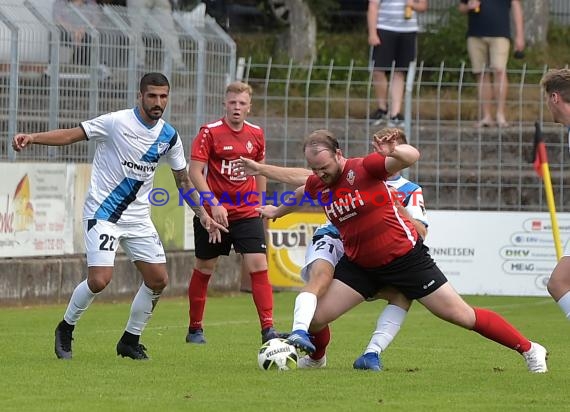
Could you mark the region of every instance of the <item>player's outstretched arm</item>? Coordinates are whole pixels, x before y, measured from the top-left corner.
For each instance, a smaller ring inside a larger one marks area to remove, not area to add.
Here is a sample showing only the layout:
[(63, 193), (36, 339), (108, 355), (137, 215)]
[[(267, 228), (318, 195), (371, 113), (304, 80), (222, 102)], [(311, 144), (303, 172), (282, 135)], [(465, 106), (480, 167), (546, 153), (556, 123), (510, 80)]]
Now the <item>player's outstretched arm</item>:
[(233, 173), (237, 176), (245, 174), (248, 175), (262, 175), (269, 179), (278, 181), (287, 184), (295, 185), (297, 186), (304, 185), (306, 180), (312, 173), (310, 170), (302, 168), (297, 168), (283, 167), (257, 162), (251, 159), (241, 157), (233, 163)]
[(274, 220), (280, 217), (282, 217), (297, 210), (301, 209), (300, 203), (305, 193), (305, 186), (300, 186), (302, 187), (297, 188), (295, 192), (294, 198), (288, 200), (287, 204), (282, 204), (278, 206), (270, 205), (265, 205), (255, 209), (261, 214), (262, 218), (263, 217)]
[(58, 129), (46, 132), (27, 134), (18, 134), (13, 138), (12, 145), (13, 149), (17, 152), (19, 152), (23, 149), (33, 144), (47, 145), (52, 146), (62, 146), (71, 144), (83, 140), (88, 139), (82, 127), (77, 127), (69, 129)]
[(407, 144), (400, 144), (394, 146), (390, 152), (386, 155), (385, 170), (391, 175), (396, 173), (410, 166), (416, 162), (419, 158), (420, 154), (418, 150), (412, 146)]
[(203, 227), (208, 231), (210, 243), (217, 243), (221, 241), (221, 231), (228, 232), (228, 229), (214, 221), (208, 214), (204, 207), (202, 206), (199, 194), (195, 189), (189, 177), (187, 169), (180, 170), (172, 170), (172, 171), (177, 187), (185, 193), (189, 193), (191, 201), (184, 196), (184, 199), (188, 205), (194, 212), (199, 219)]

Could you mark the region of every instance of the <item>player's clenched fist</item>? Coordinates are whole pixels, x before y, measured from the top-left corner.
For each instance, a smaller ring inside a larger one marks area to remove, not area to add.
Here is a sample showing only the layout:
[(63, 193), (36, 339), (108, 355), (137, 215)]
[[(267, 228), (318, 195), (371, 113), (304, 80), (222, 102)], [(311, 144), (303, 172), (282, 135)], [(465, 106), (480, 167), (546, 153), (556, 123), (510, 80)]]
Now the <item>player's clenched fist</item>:
[(13, 149), (18, 152), (20, 151), (27, 146), (33, 143), (33, 139), (31, 135), (25, 134), (18, 134), (13, 138), (12, 145)]

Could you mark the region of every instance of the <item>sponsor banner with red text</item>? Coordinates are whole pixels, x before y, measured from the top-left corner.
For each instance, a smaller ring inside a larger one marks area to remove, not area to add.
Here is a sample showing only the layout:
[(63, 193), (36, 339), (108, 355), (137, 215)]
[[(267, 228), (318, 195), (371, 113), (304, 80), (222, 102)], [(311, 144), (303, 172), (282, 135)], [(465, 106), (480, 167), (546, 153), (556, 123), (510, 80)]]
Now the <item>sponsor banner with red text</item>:
[(0, 257), (39, 256), (69, 254), (73, 253), (73, 194), (74, 170), (72, 165), (54, 164), (11, 163), (0, 165), (0, 173), (3, 177), (0, 187)]
[(267, 240), (268, 254), (269, 275), (272, 286), (281, 288), (282, 287), (301, 288), (304, 283), (299, 275), (304, 263), (306, 247), (310, 244), (314, 231), (326, 221), (324, 213), (294, 213), (268, 223), (268, 236)]
[[(479, 294), (525, 296), (549, 296), (545, 286), (556, 263), (556, 253), (553, 242), (549, 213), (516, 212), (428, 211), (430, 224), (426, 244), (430, 249), (430, 253), (456, 290), (462, 294)], [(304, 262), (306, 246), (310, 244), (313, 231), (325, 220), (322, 213), (294, 213), (269, 224), (268, 246), (269, 274), (273, 287), (289, 287), (299, 289), (303, 284), (299, 274)], [(558, 217), (563, 249), (570, 255), (570, 213), (560, 213)]]
[[(431, 255), (459, 293), (470, 294), (547, 296), (546, 283), (557, 262), (549, 213), (514, 212), (435, 211), (428, 211), (430, 224), (426, 242)], [(570, 213), (561, 213), (557, 215), (563, 249), (569, 254), (570, 236)]]

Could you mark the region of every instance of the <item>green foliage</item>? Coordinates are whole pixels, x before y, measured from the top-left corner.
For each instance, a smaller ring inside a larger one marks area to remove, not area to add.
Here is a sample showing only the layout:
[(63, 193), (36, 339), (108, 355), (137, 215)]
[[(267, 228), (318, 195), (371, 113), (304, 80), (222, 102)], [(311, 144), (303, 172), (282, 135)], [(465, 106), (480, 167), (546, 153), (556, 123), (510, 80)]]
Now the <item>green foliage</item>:
[(548, 32), (547, 36), (547, 40), (548, 44), (555, 44), (559, 45), (570, 46), (570, 26), (551, 25)]
[[(139, 362), (115, 356), (115, 345), (122, 333), (129, 310), (129, 302), (106, 304), (97, 300), (84, 315), (74, 330), (73, 361), (58, 361), (53, 353), (53, 332), (65, 309), (64, 305), (10, 308), (0, 308), (0, 352), (2, 356), (0, 408), (3, 412), (128, 411), (282, 411), (286, 410), (333, 411), (562, 411), (568, 408), (568, 388), (570, 384), (570, 359), (568, 355), (568, 322), (550, 297), (466, 297), (471, 306), (491, 307), (519, 327), (522, 333), (546, 346), (550, 352), (550, 373), (539, 376), (528, 373), (522, 356), (474, 333), (441, 321), (418, 304), (414, 304), (396, 340), (382, 356), (385, 370), (380, 373), (353, 370), (352, 363), (365, 347), (384, 302), (363, 303), (333, 323), (327, 369), (280, 372), (258, 370), (257, 351), (261, 345), (258, 320), (250, 295), (243, 295), (209, 298), (204, 326), (208, 344), (190, 345), (184, 342), (188, 321), (187, 298), (161, 299), (141, 340), (148, 349), (149, 361)], [(281, 331), (290, 327), (291, 312), (296, 294), (288, 292), (274, 294), (276, 327)]]
[(428, 26), (426, 32), (422, 33), (418, 36), (418, 62), (423, 62), (425, 67), (439, 67), (442, 62), (448, 67), (460, 67), (462, 63), (468, 61), (466, 45), (467, 17), (458, 12), (457, 7), (452, 7), (442, 13), (439, 21), (433, 24)]
[(338, 2), (334, 0), (305, 0), (317, 20), (317, 24), (319, 28), (324, 29), (328, 29), (331, 27), (330, 20), (330, 16), (333, 11), (338, 10), (339, 6)]

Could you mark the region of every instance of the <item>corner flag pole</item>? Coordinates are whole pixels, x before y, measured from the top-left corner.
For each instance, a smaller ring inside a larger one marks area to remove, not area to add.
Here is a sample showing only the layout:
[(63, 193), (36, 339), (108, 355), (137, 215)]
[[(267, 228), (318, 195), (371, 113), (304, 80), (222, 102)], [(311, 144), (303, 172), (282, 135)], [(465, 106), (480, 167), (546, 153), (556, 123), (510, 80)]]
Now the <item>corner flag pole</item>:
[(535, 122), (535, 129), (534, 148), (535, 152), (534, 161), (534, 166), (537, 173), (543, 179), (546, 198), (550, 216), (551, 222), (553, 239), (556, 252), (557, 260), (560, 260), (562, 256), (562, 249), (559, 228), (557, 220), (555, 203), (547, 155), (546, 147), (543, 141), (539, 122)]

